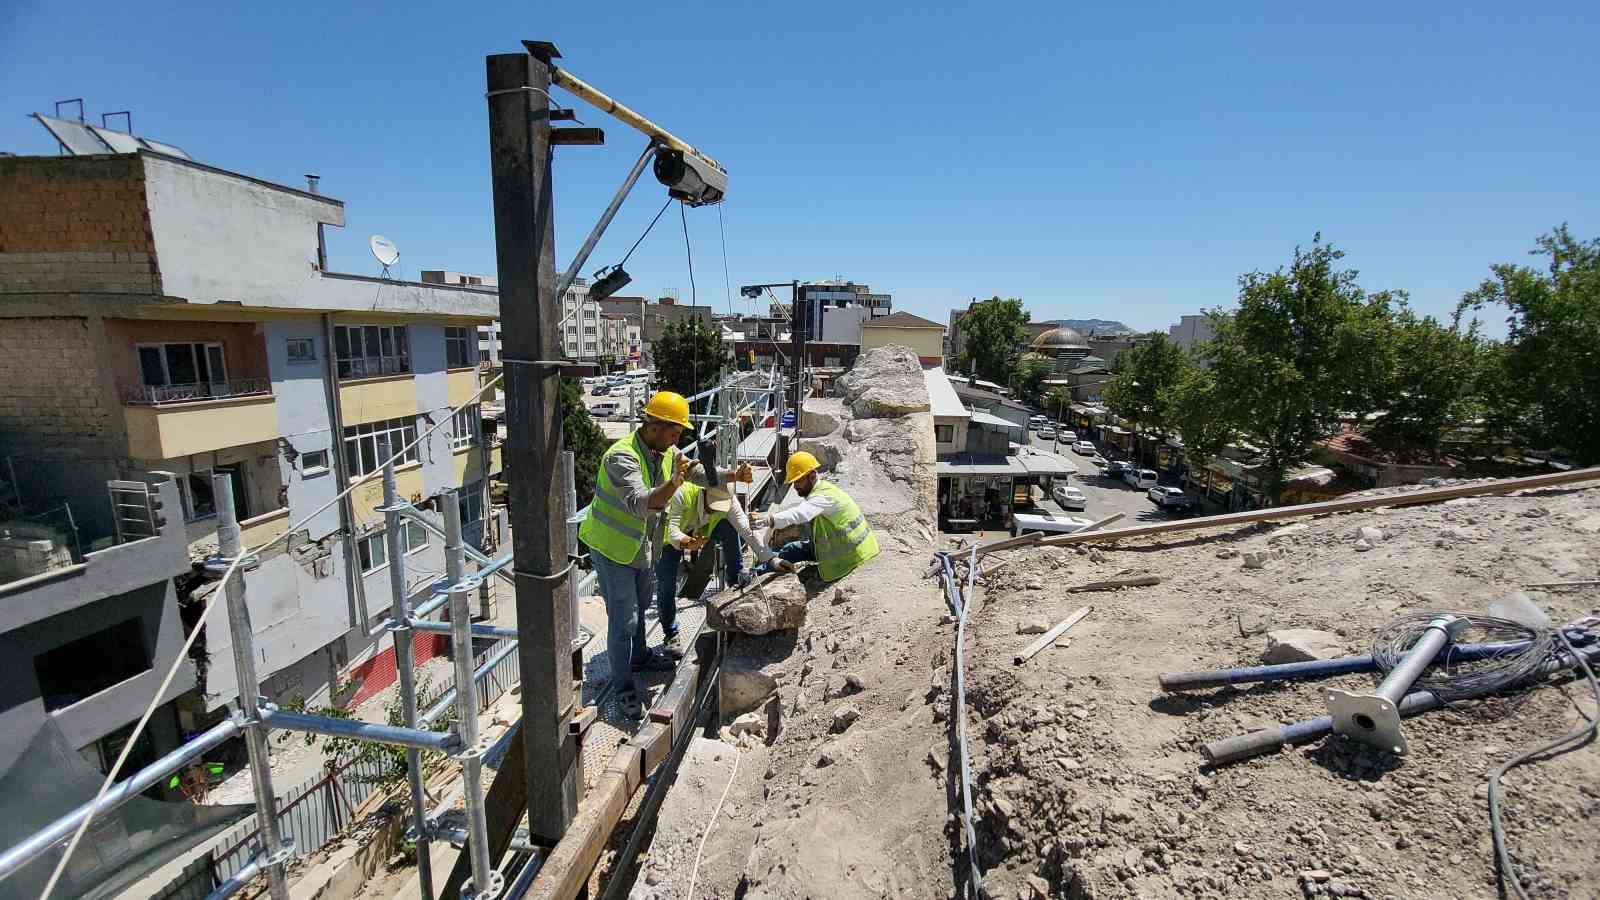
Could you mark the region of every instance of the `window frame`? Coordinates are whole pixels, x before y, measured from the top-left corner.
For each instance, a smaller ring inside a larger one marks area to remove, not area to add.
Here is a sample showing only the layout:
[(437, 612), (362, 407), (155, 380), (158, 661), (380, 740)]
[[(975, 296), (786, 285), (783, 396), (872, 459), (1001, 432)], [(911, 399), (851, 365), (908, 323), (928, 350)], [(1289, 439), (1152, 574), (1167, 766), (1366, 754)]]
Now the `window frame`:
[[(378, 436), (388, 434), (391, 453), (416, 441), (418, 433), (416, 417), (399, 417), (397, 418), (346, 426), (342, 438), (348, 477), (353, 478), (380, 471), (382, 461), (378, 457)], [(403, 453), (396, 463), (398, 467), (420, 462), (419, 446), (412, 445)]]
[[(477, 446), (481, 443), (480, 435), (481, 415), (479, 404), (474, 403), (463, 408), (452, 416), (449, 440), (451, 452), (459, 452)], [(461, 427), (464, 423), (467, 427), (467, 433), (463, 436)]]
[[(331, 451), (327, 449), (315, 449), (302, 452), (299, 459), (302, 477), (316, 477), (326, 474), (331, 468)], [(312, 465), (309, 460), (318, 455), (323, 459), (320, 465)]]
[[(314, 338), (307, 337), (285, 338), (285, 350), (287, 363), (293, 365), (313, 364), (317, 361), (316, 342)], [(296, 352), (296, 347), (303, 347), (306, 351), (303, 355)]]
[[(480, 478), (472, 483), (463, 485), (457, 491), (457, 499), (460, 510), (460, 517), (463, 527), (483, 521), (487, 515), (487, 506), (484, 495), (484, 480)], [(475, 518), (471, 514), (475, 505), (478, 514)]]
[(350, 379), (412, 374), (412, 365), (409, 350), (409, 325), (369, 325), (343, 324), (334, 326), (334, 353), (337, 374), (340, 379)]
[[(386, 530), (378, 530), (361, 537), (358, 541), (357, 554), (362, 576), (369, 575), (382, 570), (390, 564), (387, 555)], [(378, 554), (382, 556), (382, 561), (374, 563), (375, 556), (372, 547), (377, 548)]]
[[(136, 342), (135, 347), (139, 362), (141, 384), (146, 387), (179, 387), (195, 385), (226, 383), (228, 379), (225, 347), (222, 341), (167, 341), (163, 342)], [(186, 382), (173, 382), (168, 352), (170, 347), (182, 347), (189, 352), (192, 366), (197, 380)], [(159, 384), (151, 384), (147, 378), (148, 373), (143, 355), (144, 350), (155, 350), (160, 364), (163, 382)], [(219, 364), (222, 378), (212, 377), (213, 362)], [(214, 362), (211, 357), (211, 350), (216, 350), (217, 357)], [(201, 381), (202, 367), (205, 377)]]
[[(452, 369), (469, 368), (477, 366), (476, 351), (476, 334), (466, 326), (444, 326), (445, 337), (446, 367)], [(459, 360), (452, 358), (452, 352), (459, 348)]]
[[(955, 426), (951, 424), (935, 424), (935, 431), (936, 443), (954, 443)], [(941, 436), (941, 432), (945, 432), (948, 436)]]

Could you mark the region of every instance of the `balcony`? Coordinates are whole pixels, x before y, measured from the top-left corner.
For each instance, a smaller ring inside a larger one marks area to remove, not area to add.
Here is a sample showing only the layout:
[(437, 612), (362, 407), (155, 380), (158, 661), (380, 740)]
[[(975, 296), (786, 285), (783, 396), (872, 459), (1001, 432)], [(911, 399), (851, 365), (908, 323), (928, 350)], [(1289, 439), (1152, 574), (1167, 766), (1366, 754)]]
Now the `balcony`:
[(250, 378), (218, 382), (167, 386), (125, 385), (121, 388), (128, 439), (128, 456), (144, 460), (166, 460), (261, 441), (275, 441), (279, 433), (276, 409), (270, 379)]

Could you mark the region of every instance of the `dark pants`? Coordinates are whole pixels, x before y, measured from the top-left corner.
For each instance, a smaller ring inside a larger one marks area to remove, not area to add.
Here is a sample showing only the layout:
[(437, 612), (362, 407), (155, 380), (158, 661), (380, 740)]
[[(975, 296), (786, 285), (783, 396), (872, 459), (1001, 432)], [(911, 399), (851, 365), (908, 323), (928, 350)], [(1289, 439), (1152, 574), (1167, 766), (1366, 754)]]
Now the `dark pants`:
[[(790, 541), (775, 552), (775, 557), (783, 559), (791, 563), (812, 562), (816, 560), (814, 545), (811, 540)], [(755, 571), (759, 574), (763, 574), (773, 571), (773, 561), (769, 560), (757, 567)]]
[[(678, 633), (676, 618), (676, 598), (679, 570), (685, 553), (668, 541), (663, 547), (656, 569), (656, 597), (658, 616), (665, 636), (670, 639)], [(720, 545), (724, 564), (725, 584), (732, 585), (737, 583), (742, 570), (742, 543), (731, 522), (723, 518), (711, 532), (711, 536)]]

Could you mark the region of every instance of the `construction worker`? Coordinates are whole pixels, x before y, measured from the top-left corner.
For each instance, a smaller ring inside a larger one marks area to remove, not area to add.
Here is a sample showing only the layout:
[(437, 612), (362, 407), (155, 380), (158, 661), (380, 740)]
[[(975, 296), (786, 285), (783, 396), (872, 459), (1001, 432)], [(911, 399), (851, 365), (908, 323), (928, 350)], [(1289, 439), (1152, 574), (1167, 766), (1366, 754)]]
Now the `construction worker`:
[(676, 620), (676, 598), (679, 570), (685, 554), (700, 549), (713, 539), (721, 546), (724, 568), (724, 585), (743, 586), (749, 582), (751, 576), (743, 570), (741, 539), (755, 550), (759, 564), (773, 555), (752, 530), (744, 509), (726, 488), (718, 486), (703, 488), (696, 484), (685, 483), (668, 504), (665, 542), (656, 569), (657, 611), (664, 635), (664, 647), (675, 656), (682, 657)]
[[(644, 614), (652, 596), (653, 566), (660, 539), (662, 512), (685, 482), (697, 477), (704, 486), (703, 469), (675, 450), (682, 433), (691, 427), (688, 400), (675, 392), (661, 391), (654, 394), (644, 408), (644, 423), (630, 435), (613, 443), (604, 454), (596, 476), (594, 497), (579, 532), (593, 562), (608, 618), (607, 647), (612, 683), (622, 714), (635, 718), (643, 713), (632, 675), (646, 671), (670, 671), (677, 666), (672, 654), (647, 648)], [(728, 480), (749, 476), (747, 465), (727, 473)]]
[(811, 522), (811, 539), (789, 542), (776, 552), (776, 558), (758, 567), (758, 573), (772, 570), (792, 571), (796, 562), (816, 561), (821, 578), (826, 582), (838, 580), (878, 554), (879, 548), (874, 534), (855, 501), (840, 488), (820, 478), (820, 465), (814, 454), (801, 450), (789, 457), (784, 478), (804, 500), (799, 505), (771, 514), (755, 513), (750, 516), (753, 527), (769, 524), (774, 530)]

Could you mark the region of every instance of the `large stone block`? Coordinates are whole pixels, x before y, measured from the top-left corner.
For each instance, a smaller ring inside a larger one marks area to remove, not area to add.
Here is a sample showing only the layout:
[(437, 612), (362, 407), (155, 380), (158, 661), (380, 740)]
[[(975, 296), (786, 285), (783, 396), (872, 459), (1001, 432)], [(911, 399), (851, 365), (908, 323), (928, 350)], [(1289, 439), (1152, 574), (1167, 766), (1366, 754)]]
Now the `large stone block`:
[(1332, 659), (1344, 655), (1343, 641), (1337, 635), (1316, 629), (1297, 628), (1272, 631), (1267, 634), (1267, 647), (1262, 656), (1263, 663), (1278, 664)]
[(746, 588), (730, 601), (710, 606), (707, 613), (707, 625), (713, 629), (756, 635), (762, 635), (781, 630), (798, 628), (805, 623), (808, 594), (796, 576), (786, 576), (769, 582), (754, 584)]
[(852, 370), (840, 380), (846, 402), (856, 417), (894, 417), (930, 410), (930, 403), (919, 357), (907, 346), (885, 346), (871, 349), (861, 354)]

